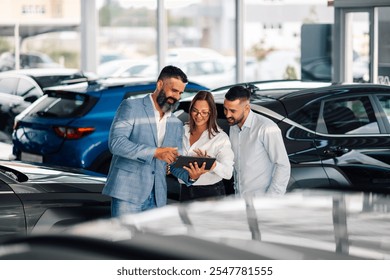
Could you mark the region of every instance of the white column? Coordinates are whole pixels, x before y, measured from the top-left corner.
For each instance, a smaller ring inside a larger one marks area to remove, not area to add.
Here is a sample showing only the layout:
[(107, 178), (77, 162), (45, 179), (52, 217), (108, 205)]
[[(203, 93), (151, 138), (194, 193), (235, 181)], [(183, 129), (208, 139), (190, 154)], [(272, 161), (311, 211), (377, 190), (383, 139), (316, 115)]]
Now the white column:
[(166, 63), (166, 58), (168, 42), (167, 33), (167, 20), (165, 8), (165, 0), (154, 0), (158, 2), (157, 7), (157, 47), (156, 45), (157, 50), (158, 64), (158, 69), (157, 73), (159, 73)]
[(98, 61), (97, 48), (98, 26), (98, 15), (96, 9), (96, 5), (95, 0), (80, 0), (81, 6), (81, 22), (80, 26), (81, 46), (81, 70), (85, 72), (91, 72), (96, 73)]

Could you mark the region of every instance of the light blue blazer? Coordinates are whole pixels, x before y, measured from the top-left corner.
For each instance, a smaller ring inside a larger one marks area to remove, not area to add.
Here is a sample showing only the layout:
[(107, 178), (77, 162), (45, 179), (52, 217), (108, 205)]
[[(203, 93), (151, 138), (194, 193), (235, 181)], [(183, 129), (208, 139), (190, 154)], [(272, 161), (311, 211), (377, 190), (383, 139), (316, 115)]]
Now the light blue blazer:
[[(155, 191), (156, 203), (158, 207), (166, 205), (167, 199), (166, 170), (166, 163), (153, 157), (155, 153), (158, 143), (157, 134), (157, 127), (152, 102), (149, 95), (143, 98), (123, 100), (118, 109), (115, 117), (111, 126), (109, 138), (109, 148), (113, 156), (105, 187), (102, 192), (103, 194), (133, 203), (140, 204), (144, 202), (150, 194), (155, 184)], [(173, 114), (167, 119), (165, 136), (163, 142), (162, 147), (178, 147), (180, 153), (182, 149), (183, 123)], [(188, 177), (188, 173), (179, 177)]]

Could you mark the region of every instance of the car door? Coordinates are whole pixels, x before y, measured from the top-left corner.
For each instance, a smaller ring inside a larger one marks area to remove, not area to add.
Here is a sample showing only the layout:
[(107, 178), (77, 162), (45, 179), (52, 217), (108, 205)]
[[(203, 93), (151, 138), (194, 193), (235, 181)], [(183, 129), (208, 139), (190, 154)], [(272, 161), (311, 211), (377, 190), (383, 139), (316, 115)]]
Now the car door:
[[(364, 190), (390, 188), (390, 140), (389, 127), (390, 105), (390, 94), (368, 94), (350, 94), (344, 97), (329, 97), (321, 101), (320, 115), (316, 131), (316, 140), (318, 153), (324, 165), (332, 165), (336, 169), (328, 169), (333, 171), (340, 170), (348, 177), (354, 189), (355, 188)], [(329, 174), (331, 181), (333, 176)]]
[(4, 180), (3, 181), (0, 174), (0, 237), (10, 235), (18, 234), (22, 234), (26, 232), (25, 217), (23, 207), (21, 202), (16, 195)]
[[(316, 141), (315, 135), (315, 131), (319, 115), (320, 104), (317, 102), (307, 102), (307, 104), (295, 111), (289, 114), (289, 118), (285, 118), (280, 122), (276, 116), (272, 118), (272, 113), (268, 114), (268, 116), (276, 122), (281, 130), (291, 165), (291, 174), (288, 189), (290, 191), (301, 188), (319, 188), (328, 187), (332, 184), (343, 185), (346, 180), (341, 176), (338, 177), (336, 182), (330, 180), (327, 172), (325, 171), (328, 167), (321, 163), (317, 148), (321, 144)], [(288, 102), (297, 103), (295, 100), (286, 100), (283, 106), (295, 108), (296, 107), (285, 103)], [(280, 109), (276, 111), (282, 111)]]

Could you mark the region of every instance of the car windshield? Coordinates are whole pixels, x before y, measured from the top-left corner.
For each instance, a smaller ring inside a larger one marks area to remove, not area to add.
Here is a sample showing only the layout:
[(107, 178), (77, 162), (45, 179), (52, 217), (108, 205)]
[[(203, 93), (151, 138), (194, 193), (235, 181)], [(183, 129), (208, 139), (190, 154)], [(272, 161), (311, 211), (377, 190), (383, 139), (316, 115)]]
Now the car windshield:
[(35, 103), (34, 107), (30, 110), (29, 115), (36, 115), (42, 117), (73, 117), (81, 115), (90, 108), (88, 101), (93, 98), (86, 95), (69, 92), (57, 93), (50, 93), (40, 98), (39, 102)]
[(66, 82), (67, 81), (71, 82), (72, 81), (76, 81), (74, 80), (80, 81), (80, 79), (85, 79), (85, 76), (81, 73), (73, 73), (75, 74), (67, 75), (52, 75), (35, 77), (36, 82), (43, 88), (48, 87)]

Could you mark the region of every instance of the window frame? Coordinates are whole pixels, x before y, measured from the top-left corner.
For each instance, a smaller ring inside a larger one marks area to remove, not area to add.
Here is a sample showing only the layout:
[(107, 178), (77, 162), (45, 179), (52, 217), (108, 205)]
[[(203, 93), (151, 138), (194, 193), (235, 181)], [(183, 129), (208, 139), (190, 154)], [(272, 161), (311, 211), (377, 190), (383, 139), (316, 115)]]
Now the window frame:
[[(371, 95), (371, 94), (358, 95), (354, 94), (355, 95), (350, 95), (338, 97), (329, 97), (321, 100), (320, 109), (317, 122), (317, 126), (315, 130), (317, 134), (321, 134), (334, 136), (339, 135), (337, 136), (350, 137), (367, 137), (373, 135), (373, 136), (385, 133), (387, 131), (384, 127), (383, 120), (378, 114), (378, 104), (379, 100), (375, 101), (375, 94)], [(329, 133), (328, 129), (326, 125), (324, 117), (324, 113), (325, 103), (329, 102), (334, 103), (341, 100), (346, 101), (351, 101), (351, 99), (357, 99), (361, 100), (366, 97), (372, 110), (372, 113), (369, 112), (366, 107), (364, 108), (369, 119), (373, 117), (375, 118), (378, 126), (378, 133), (342, 133), (344, 134), (338, 133)]]

